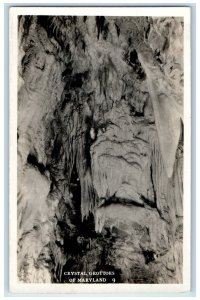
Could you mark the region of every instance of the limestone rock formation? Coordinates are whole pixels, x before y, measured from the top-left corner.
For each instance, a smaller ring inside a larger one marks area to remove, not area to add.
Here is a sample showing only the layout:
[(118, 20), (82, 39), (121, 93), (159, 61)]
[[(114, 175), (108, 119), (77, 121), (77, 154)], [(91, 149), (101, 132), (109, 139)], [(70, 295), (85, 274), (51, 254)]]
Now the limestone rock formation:
[(68, 282), (68, 277), (63, 274), (67, 271), (114, 271), (116, 282), (123, 283), (182, 283), (182, 251), (183, 209), (182, 205), (183, 183), (183, 28), (183, 20), (179, 18), (121, 17), (29, 16), (20, 16), (18, 22), (19, 39), (18, 83), (18, 277), (21, 282), (44, 282), (61, 283)]

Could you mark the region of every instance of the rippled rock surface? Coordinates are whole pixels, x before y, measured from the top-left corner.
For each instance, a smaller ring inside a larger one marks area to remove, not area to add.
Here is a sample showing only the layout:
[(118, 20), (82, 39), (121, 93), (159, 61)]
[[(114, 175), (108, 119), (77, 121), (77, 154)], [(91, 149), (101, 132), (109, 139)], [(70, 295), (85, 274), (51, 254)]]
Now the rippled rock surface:
[(182, 251), (183, 209), (182, 204), (183, 182), (183, 123), (182, 119), (183, 99), (183, 20), (179, 18), (117, 17), (21, 16), (19, 18), (18, 93), (18, 277), (21, 282), (44, 282), (61, 283), (68, 282), (64, 273), (68, 271), (114, 271), (117, 283), (182, 283)]

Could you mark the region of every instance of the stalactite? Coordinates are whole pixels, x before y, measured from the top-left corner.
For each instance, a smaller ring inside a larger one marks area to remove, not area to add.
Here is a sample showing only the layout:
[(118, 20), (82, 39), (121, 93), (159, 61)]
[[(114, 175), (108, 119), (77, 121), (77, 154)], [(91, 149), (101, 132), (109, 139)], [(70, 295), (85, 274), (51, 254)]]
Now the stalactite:
[[(139, 53), (138, 57), (147, 76), (147, 81), (149, 93), (151, 97), (154, 109), (155, 118), (157, 125), (156, 127), (157, 129), (160, 146), (160, 150), (162, 154), (164, 166), (168, 177), (170, 178), (173, 174), (175, 159), (176, 152), (180, 135), (181, 127), (182, 109), (179, 103), (178, 97), (174, 96), (173, 93), (170, 96), (168, 92), (174, 88), (173, 82), (165, 82), (163, 90), (159, 87), (163, 85), (161, 85), (155, 80), (151, 77), (158, 78), (160, 83), (165, 80), (164, 75), (160, 70), (160, 69), (155, 62), (153, 64), (154, 59), (146, 61), (146, 52), (148, 52), (150, 57), (152, 57), (152, 51), (145, 46), (143, 52)], [(149, 61), (153, 62), (150, 65)], [(173, 101), (173, 95), (175, 99)], [(163, 115), (163, 111), (165, 112)], [(165, 125), (168, 124), (168, 126)]]

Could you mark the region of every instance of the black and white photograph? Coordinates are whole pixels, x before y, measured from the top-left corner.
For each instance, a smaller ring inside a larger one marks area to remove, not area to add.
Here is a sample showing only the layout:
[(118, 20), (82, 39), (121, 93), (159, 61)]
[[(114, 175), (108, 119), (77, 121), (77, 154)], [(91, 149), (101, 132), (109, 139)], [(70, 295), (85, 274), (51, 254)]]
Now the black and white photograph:
[(68, 8), (48, 11), (30, 8), (25, 12), (13, 9), (10, 19), (12, 40), (10, 50), (11, 64), (11, 123), (12, 127), (11, 150), (13, 160), (11, 178), (13, 182), (10, 202), (11, 220), (10, 257), (11, 283), (31, 289), (33, 284), (48, 284), (52, 289), (70, 291), (80, 287), (108, 291), (114, 288), (120, 290), (144, 287), (174, 287), (181, 291), (182, 287), (189, 288), (190, 264), (190, 169), (190, 123), (190, 91), (189, 18), (190, 10), (186, 8), (149, 10), (128, 8), (124, 14), (121, 8), (115, 13), (97, 7), (94, 13), (91, 8), (78, 9), (76, 14)]

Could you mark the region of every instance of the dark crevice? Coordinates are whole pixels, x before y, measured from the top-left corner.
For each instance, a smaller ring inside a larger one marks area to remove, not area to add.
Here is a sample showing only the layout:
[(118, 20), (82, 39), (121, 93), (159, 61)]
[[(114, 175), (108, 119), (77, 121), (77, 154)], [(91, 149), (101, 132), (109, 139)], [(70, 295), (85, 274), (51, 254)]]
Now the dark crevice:
[(90, 72), (86, 71), (82, 73), (77, 73), (70, 77), (70, 87), (73, 88), (81, 88), (83, 84), (84, 80), (86, 80), (88, 77), (89, 73)]
[(163, 45), (162, 51), (164, 51), (168, 50), (169, 46), (169, 41), (167, 37), (166, 36), (165, 41)]
[(117, 197), (114, 195), (108, 198), (101, 198), (100, 201), (100, 206), (101, 206), (105, 207), (110, 205), (113, 204), (118, 204), (128, 206), (133, 206), (144, 207), (144, 204), (140, 203), (137, 202), (137, 200), (131, 199), (121, 198)]
[(116, 23), (115, 25), (117, 33), (118, 38), (120, 35), (120, 28)]
[(134, 64), (136, 64), (140, 61), (138, 61), (138, 56), (136, 51), (134, 48), (134, 50), (130, 52), (130, 62)]
[(85, 53), (86, 45), (84, 39), (82, 42), (82, 48)]
[(149, 39), (148, 38), (150, 32), (150, 29), (151, 27), (149, 22), (147, 29), (146, 27), (145, 32), (145, 39)]
[(153, 208), (156, 208), (156, 206), (155, 202), (152, 201), (142, 195), (141, 194), (141, 198), (144, 202), (144, 203)]
[(138, 79), (143, 80), (147, 79), (146, 78), (146, 75), (142, 68), (143, 67), (140, 67), (137, 73), (138, 75)]
[(132, 42), (132, 41), (131, 37), (128, 38), (128, 42), (129, 48), (131, 46)]
[(61, 108), (62, 113), (65, 109), (68, 102), (69, 103), (71, 100), (71, 94), (69, 93), (65, 94), (67, 93), (64, 93), (62, 102), (61, 107)]
[(72, 63), (71, 62), (67, 64), (65, 69), (62, 73), (62, 77), (71, 76), (73, 70), (72, 67)]
[(144, 117), (144, 111), (140, 112), (135, 110), (134, 115), (134, 116), (139, 117)]
[(97, 16), (96, 19), (97, 33), (97, 37), (99, 40), (100, 35), (103, 31), (104, 29), (105, 17), (103, 16)]
[(145, 263), (148, 264), (151, 262), (155, 261), (156, 255), (157, 254), (153, 251), (147, 250), (143, 250), (143, 254), (145, 258)]
[(154, 184), (153, 173), (153, 169), (151, 164), (150, 166), (150, 177), (152, 185), (153, 191), (153, 197), (155, 202), (155, 206), (157, 209), (157, 203), (156, 190)]
[(60, 159), (60, 151), (62, 147), (62, 136), (58, 134), (57, 135), (55, 139), (53, 149), (51, 155), (52, 159), (55, 159), (55, 161), (59, 161)]
[(32, 166), (37, 167), (40, 172), (40, 173), (44, 174), (44, 173), (47, 168), (41, 163), (39, 163), (37, 157), (33, 154), (29, 154), (27, 158), (27, 163), (31, 164)]
[[(146, 79), (146, 75), (138, 58), (138, 55), (136, 50), (134, 49), (129, 52), (129, 51), (124, 55), (124, 59), (128, 65), (130, 65), (133, 69), (134, 71), (137, 75), (137, 79), (141, 80), (145, 80)], [(131, 39), (129, 42), (131, 43)]]

